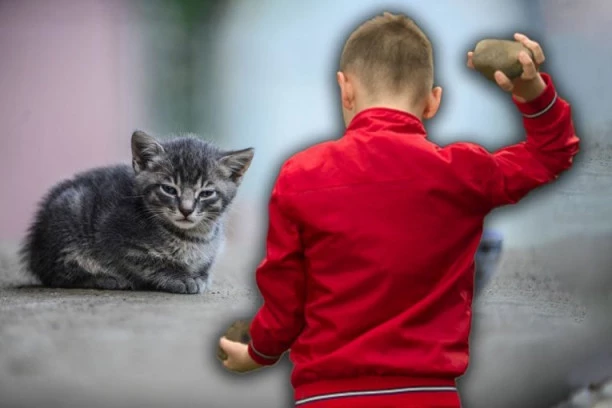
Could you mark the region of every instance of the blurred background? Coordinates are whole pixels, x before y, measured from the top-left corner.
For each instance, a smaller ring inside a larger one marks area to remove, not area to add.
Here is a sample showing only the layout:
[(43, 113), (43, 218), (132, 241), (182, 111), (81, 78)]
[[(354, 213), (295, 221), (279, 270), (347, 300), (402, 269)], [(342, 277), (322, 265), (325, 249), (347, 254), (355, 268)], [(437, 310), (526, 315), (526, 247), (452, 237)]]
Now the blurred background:
[[(612, 2), (607, 0), (390, 0), (383, 3), (370, 0), (313, 0), (306, 2), (287, 0), (125, 0), (0, 0), (0, 243), (11, 245), (23, 237), (38, 200), (51, 185), (75, 172), (130, 159), (130, 134), (139, 128), (161, 137), (171, 134), (195, 133), (228, 149), (255, 147), (256, 155), (237, 200), (230, 234), (242, 252), (232, 269), (241, 271), (234, 283), (252, 284), (252, 269), (261, 256), (267, 224), (266, 204), (280, 164), (290, 155), (318, 141), (341, 137), (342, 125), (335, 76), (341, 47), (351, 30), (364, 19), (386, 10), (409, 13), (429, 35), (435, 48), (436, 80), (445, 90), (441, 112), (427, 127), (431, 139), (441, 144), (462, 140), (475, 141), (492, 150), (523, 138), (519, 117), (506, 95), (465, 67), (465, 54), (483, 37), (510, 38), (514, 32), (523, 32), (541, 43), (548, 58), (543, 69), (552, 74), (563, 97), (573, 104), (575, 124), (584, 143), (573, 173), (529, 196), (521, 204), (493, 212), (487, 223), (504, 234), (504, 245), (523, 261), (506, 260), (510, 287), (519, 278), (522, 294), (534, 289), (524, 282), (535, 269), (571, 271), (559, 289), (587, 309), (593, 305), (577, 300), (577, 296), (609, 284), (611, 280), (583, 275), (590, 262), (597, 262), (598, 271), (610, 272), (612, 266), (599, 258), (607, 255), (612, 231), (612, 80), (609, 73), (612, 62)], [(559, 255), (566, 254), (568, 245), (575, 251), (571, 259), (559, 261)], [(479, 389), (481, 401), (498, 391)], [(491, 304), (512, 304), (497, 297)], [(549, 248), (544, 256), (534, 248)], [(565, 371), (558, 378), (571, 378)]]
[[(12, 239), (21, 235), (43, 190), (61, 178), (88, 167), (129, 159), (129, 138), (133, 129), (141, 128), (162, 137), (170, 133), (194, 132), (227, 148), (256, 147), (256, 157), (243, 189), (260, 215), (280, 163), (291, 154), (317, 141), (340, 137), (342, 131), (335, 75), (340, 48), (355, 24), (383, 8), (369, 0), (295, 2), (288, 0), (146, 0), (142, 1), (98, 0), (1, 0), (0, 5), (0, 97), (1, 173), (13, 176), (0, 178), (1, 199), (0, 204), (0, 239)], [(388, 2), (388, 9), (408, 12), (423, 26), (435, 45), (436, 82), (445, 88), (442, 112), (428, 127), (431, 138), (442, 145), (459, 140), (477, 141), (491, 150), (523, 138), (517, 116), (506, 96), (465, 67), (465, 53), (483, 36), (509, 38), (514, 31), (523, 31), (542, 43), (549, 58), (543, 69), (554, 74), (564, 96), (573, 103), (576, 121), (586, 144), (612, 144), (609, 132), (612, 82), (606, 72), (612, 61), (609, 43), (612, 38), (612, 3), (604, 0), (549, 0), (497, 1), (479, 0), (422, 2), (412, 1)], [(585, 229), (612, 229), (612, 206), (608, 205), (611, 191), (599, 191), (588, 198), (560, 189), (564, 201), (544, 188), (519, 206), (492, 216), (489, 222), (505, 232), (507, 245), (527, 245)], [(572, 220), (552, 223), (579, 198), (581, 209), (572, 207)]]

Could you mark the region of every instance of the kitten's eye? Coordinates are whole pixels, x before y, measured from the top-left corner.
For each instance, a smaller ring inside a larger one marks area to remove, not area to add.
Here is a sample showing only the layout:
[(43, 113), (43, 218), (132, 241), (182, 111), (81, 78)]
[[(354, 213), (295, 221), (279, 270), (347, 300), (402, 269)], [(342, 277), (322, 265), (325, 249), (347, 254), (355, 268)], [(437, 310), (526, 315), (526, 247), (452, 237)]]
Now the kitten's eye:
[(204, 190), (200, 192), (198, 196), (199, 199), (208, 199), (213, 197), (216, 195), (216, 191), (214, 190)]
[(161, 189), (164, 193), (175, 196), (177, 195), (177, 191), (174, 187), (167, 185), (163, 185), (162, 183), (161, 188)]

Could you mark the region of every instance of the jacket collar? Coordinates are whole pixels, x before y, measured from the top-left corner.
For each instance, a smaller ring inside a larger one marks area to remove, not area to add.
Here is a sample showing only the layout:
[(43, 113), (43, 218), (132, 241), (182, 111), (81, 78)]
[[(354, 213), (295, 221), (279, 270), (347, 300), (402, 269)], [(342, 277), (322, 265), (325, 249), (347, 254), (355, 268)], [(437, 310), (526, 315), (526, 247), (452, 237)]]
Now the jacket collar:
[(405, 134), (414, 134), (426, 136), (426, 131), (421, 120), (413, 114), (406, 112), (389, 108), (377, 107), (369, 108), (359, 112), (350, 122), (346, 130), (347, 133), (354, 131), (373, 133), (382, 131)]

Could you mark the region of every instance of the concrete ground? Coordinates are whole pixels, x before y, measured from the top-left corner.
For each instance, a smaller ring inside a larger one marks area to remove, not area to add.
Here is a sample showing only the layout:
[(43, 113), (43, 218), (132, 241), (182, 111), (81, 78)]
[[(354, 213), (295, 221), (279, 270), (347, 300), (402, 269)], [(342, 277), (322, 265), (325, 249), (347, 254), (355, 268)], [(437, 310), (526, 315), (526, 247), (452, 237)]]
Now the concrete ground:
[[(12, 246), (0, 247), (0, 407), (94, 408), (113, 407), (185, 408), (190, 407), (289, 407), (291, 402), (288, 363), (247, 376), (231, 375), (223, 371), (215, 356), (217, 338), (229, 323), (237, 318), (250, 317), (259, 301), (253, 289), (252, 267), (256, 264), (260, 246), (245, 243), (252, 235), (234, 225), (231, 229), (230, 243), (216, 270), (215, 286), (210, 293), (196, 296), (138, 292), (114, 292), (75, 290), (53, 290), (31, 286), (18, 271)], [(608, 314), (612, 307), (612, 234), (594, 234), (554, 240), (541, 246), (505, 250), (498, 274), (475, 304), (470, 370), (459, 382), (464, 406), (468, 408), (552, 407), (566, 399), (565, 408), (595, 406), (581, 392), (581, 387), (612, 377), (612, 324)]]

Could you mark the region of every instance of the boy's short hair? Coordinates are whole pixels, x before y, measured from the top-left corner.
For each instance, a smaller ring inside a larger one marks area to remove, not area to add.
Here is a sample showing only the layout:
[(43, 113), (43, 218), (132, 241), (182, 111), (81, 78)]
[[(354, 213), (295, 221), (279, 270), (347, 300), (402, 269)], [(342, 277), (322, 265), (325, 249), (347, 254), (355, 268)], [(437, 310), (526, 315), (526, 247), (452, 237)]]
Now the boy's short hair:
[(377, 16), (367, 21), (357, 28), (349, 37), (343, 49), (340, 62), (340, 70), (344, 72), (349, 71), (356, 75), (370, 93), (375, 94), (382, 91), (397, 94), (408, 91), (412, 94), (416, 102), (423, 98), (433, 87), (433, 53), (431, 43), (424, 33), (413, 20), (404, 15), (385, 12), (382, 16)]

